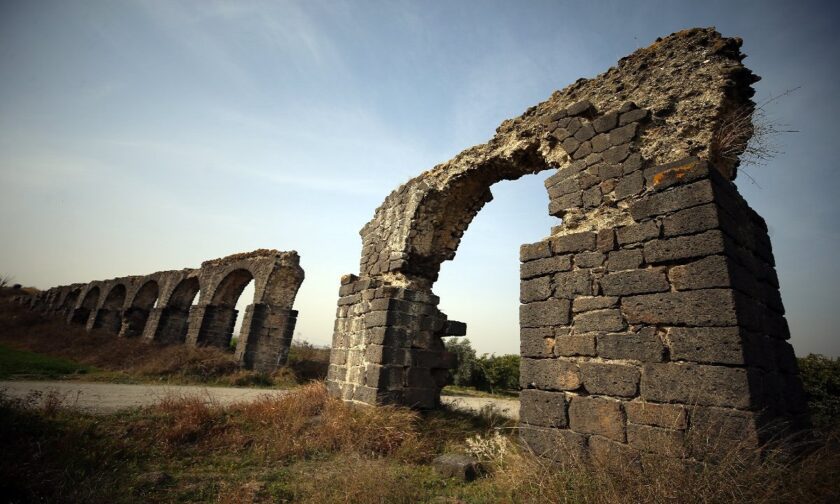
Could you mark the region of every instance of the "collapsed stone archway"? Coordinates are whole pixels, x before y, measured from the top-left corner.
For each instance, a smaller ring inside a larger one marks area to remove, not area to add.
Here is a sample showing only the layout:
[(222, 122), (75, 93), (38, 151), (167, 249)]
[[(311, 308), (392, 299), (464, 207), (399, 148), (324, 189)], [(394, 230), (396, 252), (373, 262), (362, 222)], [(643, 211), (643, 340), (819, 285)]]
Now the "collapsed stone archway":
[(672, 35), (636, 52), (593, 80), (582, 79), (516, 118), (503, 122), (490, 142), (469, 149), (407, 182), (389, 195), (361, 231), (363, 244), (359, 275), (345, 275), (340, 290), (328, 382), (331, 393), (352, 402), (435, 408), (453, 362), (440, 337), (463, 334), (466, 328), (439, 311), (432, 289), (442, 261), (453, 259), (462, 235), (482, 206), (492, 199), (491, 184), (544, 170), (557, 170), (546, 181), (550, 214), (563, 219), (547, 239), (521, 247), (521, 421), (523, 439), (540, 455), (559, 458), (571, 452), (611, 458), (642, 453), (703, 459), (712, 449), (689, 439), (689, 428), (727, 439), (759, 441), (764, 427), (779, 419), (796, 425), (806, 417), (803, 396), (782, 306), (766, 224), (742, 199), (732, 181), (751, 126), (722, 137), (721, 129), (731, 116), (751, 113), (754, 75), (741, 64), (740, 39), (722, 38), (714, 29), (692, 29)]

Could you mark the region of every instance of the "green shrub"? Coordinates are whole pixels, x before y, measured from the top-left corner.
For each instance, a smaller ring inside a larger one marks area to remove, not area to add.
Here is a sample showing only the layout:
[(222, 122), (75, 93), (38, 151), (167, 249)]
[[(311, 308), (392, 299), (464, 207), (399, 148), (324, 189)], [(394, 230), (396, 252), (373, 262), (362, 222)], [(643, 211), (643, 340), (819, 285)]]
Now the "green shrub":
[(520, 359), (518, 355), (503, 355), (499, 356), (484, 354), (478, 357), (470, 342), (467, 338), (460, 339), (454, 338), (446, 342), (447, 351), (454, 353), (458, 356), (458, 366), (450, 372), (453, 385), (471, 387), (492, 393), (502, 391), (519, 389), (519, 369)]
[(826, 427), (834, 425), (840, 425), (840, 358), (832, 358), (817, 354), (810, 354), (806, 357), (798, 359), (799, 368), (804, 387), (808, 397), (808, 403), (813, 423), (818, 427)]

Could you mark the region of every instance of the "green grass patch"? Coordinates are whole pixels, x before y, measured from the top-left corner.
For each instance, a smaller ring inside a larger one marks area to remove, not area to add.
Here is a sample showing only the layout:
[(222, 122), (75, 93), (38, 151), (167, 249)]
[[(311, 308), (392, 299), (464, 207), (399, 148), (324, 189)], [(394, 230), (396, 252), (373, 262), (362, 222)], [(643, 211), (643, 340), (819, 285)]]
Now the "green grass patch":
[(92, 367), (77, 363), (67, 359), (49, 356), (17, 349), (4, 345), (0, 345), (0, 379), (31, 378), (55, 378), (70, 375), (87, 374), (96, 369)]

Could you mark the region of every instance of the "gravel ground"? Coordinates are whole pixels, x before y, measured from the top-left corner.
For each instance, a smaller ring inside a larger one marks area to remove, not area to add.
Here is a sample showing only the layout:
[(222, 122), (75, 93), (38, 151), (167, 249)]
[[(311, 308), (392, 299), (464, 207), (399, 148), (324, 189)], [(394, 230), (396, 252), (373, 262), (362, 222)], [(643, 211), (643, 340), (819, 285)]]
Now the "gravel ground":
[[(109, 413), (128, 408), (151, 405), (167, 397), (199, 396), (210, 402), (228, 404), (251, 401), (264, 395), (277, 396), (285, 394), (287, 390), (219, 387), (164, 385), (95, 383), (50, 381), (0, 381), (0, 389), (10, 397), (22, 398), (34, 392), (39, 393), (42, 401), (47, 394), (53, 393), (61, 399), (64, 406), (95, 413)], [(513, 400), (458, 396), (442, 396), (442, 402), (457, 409), (477, 412), (491, 405), (498, 414), (518, 420), (519, 408), (519, 401)]]

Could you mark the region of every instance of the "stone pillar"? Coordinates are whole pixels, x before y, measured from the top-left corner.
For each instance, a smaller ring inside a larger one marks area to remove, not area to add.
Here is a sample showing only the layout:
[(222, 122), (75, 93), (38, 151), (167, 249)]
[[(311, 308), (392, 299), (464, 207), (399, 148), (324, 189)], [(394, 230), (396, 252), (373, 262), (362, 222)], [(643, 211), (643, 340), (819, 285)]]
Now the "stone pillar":
[(446, 315), (437, 309), (439, 298), (429, 292), (382, 285), (377, 281), (348, 275), (342, 279), (327, 384), (332, 394), (349, 401), (371, 404), (398, 404), (425, 409), (439, 407), (440, 390), (447, 382), (449, 369), (455, 366), (454, 355), (446, 352), (441, 336), (456, 332), (465, 333), (465, 325), (447, 321)]
[(122, 319), (122, 310), (101, 308), (94, 311), (93, 315), (89, 320), (86, 326), (87, 330), (98, 329), (102, 329), (108, 332), (116, 334), (119, 333), (123, 322)]
[[(607, 460), (630, 455), (636, 460), (651, 455), (708, 460), (738, 444), (758, 444), (781, 425), (798, 427), (807, 421), (805, 400), (784, 314), (766, 224), (743, 200), (735, 186), (704, 161), (693, 158), (646, 169), (635, 159), (609, 170), (596, 166), (596, 174), (610, 173), (613, 199), (629, 213), (629, 219), (595, 230), (568, 232), (561, 228), (552, 238), (521, 247), (521, 421), (523, 441), (540, 455), (561, 460), (586, 448), (593, 457)], [(546, 180), (554, 212), (572, 211), (586, 202), (577, 191), (593, 182), (592, 171), (568, 168)]]
[(122, 322), (119, 332), (119, 337), (124, 337), (131, 338), (139, 336), (143, 334), (150, 314), (150, 311), (140, 308), (133, 307), (126, 309), (123, 315)]
[(266, 373), (271, 373), (280, 365), (284, 365), (287, 361), (296, 323), (297, 311), (284, 309), (274, 305), (261, 303), (247, 306), (244, 317), (235, 356), (236, 360), (246, 368)]
[(238, 311), (231, 307), (212, 305), (194, 306), (190, 311), (189, 324), (188, 343), (194, 346), (214, 346), (224, 349), (228, 348), (232, 335)]

